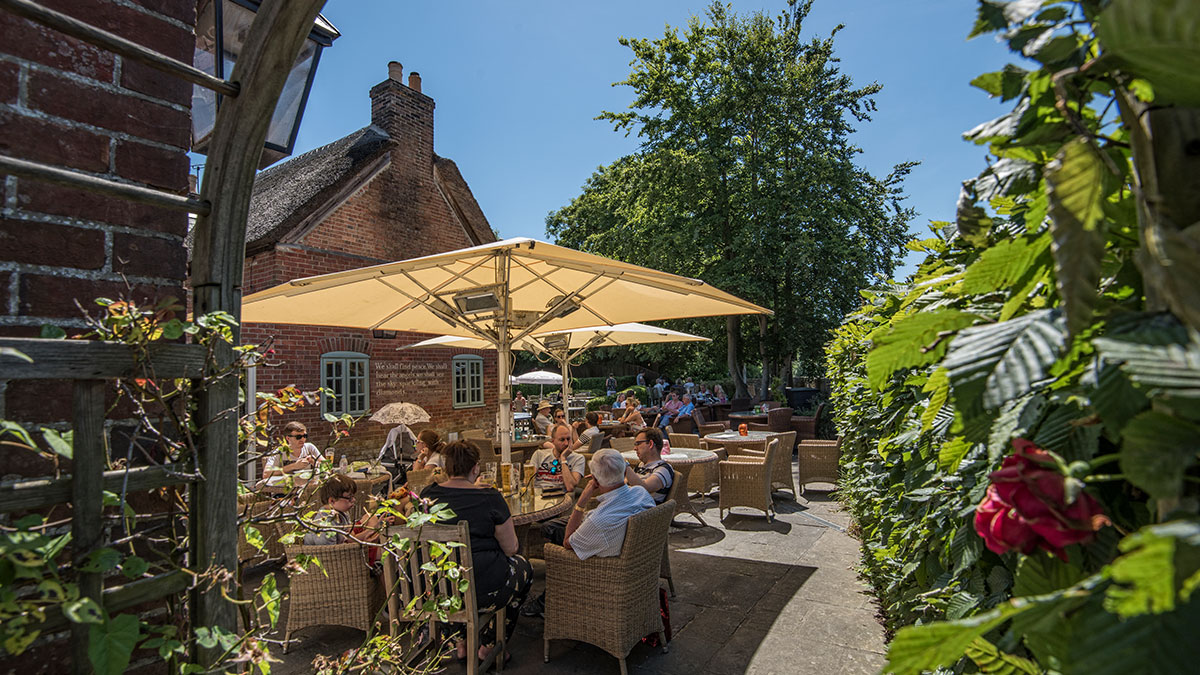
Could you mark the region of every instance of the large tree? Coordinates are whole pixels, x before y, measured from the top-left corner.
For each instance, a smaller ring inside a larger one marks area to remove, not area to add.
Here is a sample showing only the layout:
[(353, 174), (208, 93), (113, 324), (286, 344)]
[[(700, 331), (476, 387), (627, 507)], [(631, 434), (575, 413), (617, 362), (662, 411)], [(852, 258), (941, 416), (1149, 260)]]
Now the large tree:
[(668, 27), (661, 39), (621, 39), (633, 52), (632, 73), (622, 84), (632, 88), (636, 96), (626, 112), (602, 112), (618, 131), (637, 133), (643, 141), (639, 151), (598, 170), (570, 204), (547, 216), (547, 233), (566, 245), (698, 278), (775, 310), (775, 316), (760, 322), (726, 319), (727, 365), (740, 397), (747, 394), (741, 366), (745, 344), (756, 344), (766, 383), (770, 374), (790, 375), (794, 357), (810, 374), (821, 368), (821, 350), (829, 332), (860, 300), (857, 291), (874, 283), (878, 275), (889, 276), (899, 260), (911, 211), (902, 207), (901, 182), (912, 164), (901, 164), (879, 179), (853, 163), (858, 150), (849, 140), (854, 122), (868, 122), (878, 84), (855, 88), (850, 78), (839, 72), (832, 38), (805, 40), (800, 29), (812, 3), (794, 1), (775, 19), (760, 12), (742, 18), (718, 2), (707, 8), (707, 22), (693, 16), (684, 32)]

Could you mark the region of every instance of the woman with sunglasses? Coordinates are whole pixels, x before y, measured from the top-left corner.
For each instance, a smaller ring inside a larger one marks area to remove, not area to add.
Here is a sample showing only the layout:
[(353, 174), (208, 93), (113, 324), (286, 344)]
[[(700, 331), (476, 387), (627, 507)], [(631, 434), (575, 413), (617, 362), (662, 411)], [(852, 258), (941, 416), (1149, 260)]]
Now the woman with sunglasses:
[(292, 421), (287, 423), (283, 428), (284, 438), (287, 444), (286, 451), (270, 455), (265, 460), (263, 475), (266, 479), (275, 476), (279, 476), (296, 471), (310, 469), (316, 466), (322, 459), (321, 453), (314, 444), (307, 442), (308, 435), (305, 425), (299, 422)]
[(417, 456), (413, 464), (413, 469), (418, 470), (435, 467), (443, 470), (445, 464), (442, 453), (446, 444), (442, 441), (438, 432), (432, 429), (424, 429), (418, 435), (416, 443)]

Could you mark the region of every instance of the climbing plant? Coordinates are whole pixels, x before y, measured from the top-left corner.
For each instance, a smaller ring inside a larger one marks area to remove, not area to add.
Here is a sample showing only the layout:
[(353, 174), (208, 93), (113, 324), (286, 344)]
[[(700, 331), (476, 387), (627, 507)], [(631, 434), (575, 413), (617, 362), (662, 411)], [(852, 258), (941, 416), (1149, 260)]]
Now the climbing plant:
[(934, 223), (932, 236), (908, 245), (927, 256), (912, 278), (864, 293), (865, 304), (836, 333), (827, 353), (839, 429), (844, 438), (842, 493), (862, 529), (864, 571), (878, 593), (893, 637), (886, 670), (906, 674), (941, 668), (1013, 673), (1191, 672), (1200, 649), (1189, 636), (1200, 617), (1200, 517), (1200, 471), (1200, 207), (1189, 184), (1200, 168), (1200, 4), (1187, 0), (982, 0), (971, 37), (996, 33), (1023, 59), (971, 82), (990, 95), (1013, 103), (1011, 111), (966, 133), (966, 139), (989, 148), (989, 168), (963, 185), (955, 223)]

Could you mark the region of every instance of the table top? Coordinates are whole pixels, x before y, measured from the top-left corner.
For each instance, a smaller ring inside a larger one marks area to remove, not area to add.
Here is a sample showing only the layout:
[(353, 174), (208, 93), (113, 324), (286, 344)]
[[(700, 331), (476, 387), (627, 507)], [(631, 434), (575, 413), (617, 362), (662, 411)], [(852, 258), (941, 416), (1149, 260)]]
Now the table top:
[[(714, 462), (718, 460), (717, 454), (708, 450), (693, 448), (672, 447), (670, 453), (661, 454), (662, 459), (673, 465), (687, 465)], [(629, 462), (638, 462), (636, 451), (627, 451), (620, 454)]]
[(525, 525), (555, 517), (567, 511), (574, 504), (573, 496), (563, 495), (547, 497), (541, 496), (536, 488), (529, 488), (518, 494), (505, 495), (515, 526)]
[(749, 441), (760, 441), (777, 436), (777, 432), (759, 431), (748, 431), (745, 436), (740, 435), (738, 431), (724, 431), (716, 433), (710, 434), (703, 437), (706, 441), (721, 443), (733, 443)]
[(755, 413), (747, 411), (745, 412), (732, 412), (728, 413), (728, 418), (731, 420), (751, 422), (765, 422), (769, 419), (767, 413)]

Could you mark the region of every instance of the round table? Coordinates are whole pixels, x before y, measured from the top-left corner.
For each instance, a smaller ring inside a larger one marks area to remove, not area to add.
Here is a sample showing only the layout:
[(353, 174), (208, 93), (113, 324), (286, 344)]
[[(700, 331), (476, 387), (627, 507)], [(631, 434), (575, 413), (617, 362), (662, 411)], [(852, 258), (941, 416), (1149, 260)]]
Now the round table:
[(722, 446), (733, 445), (742, 445), (748, 442), (760, 442), (779, 435), (777, 432), (759, 431), (748, 431), (745, 437), (736, 431), (725, 431), (706, 435), (702, 438), (710, 444), (718, 444)]
[[(717, 462), (719, 458), (717, 454), (708, 450), (694, 448), (672, 447), (670, 452), (662, 455), (662, 459), (672, 466), (676, 473), (675, 480), (682, 480), (684, 487), (680, 501), (676, 506), (676, 515), (686, 512), (694, 516), (701, 524), (707, 526), (702, 516), (691, 501), (689, 494), (686, 488), (692, 468), (698, 465)], [(635, 464), (639, 462), (636, 451), (627, 451), (620, 454), (631, 464)]]
[(729, 412), (727, 417), (731, 424), (750, 423), (760, 423), (764, 424), (768, 422), (768, 417), (767, 413), (739, 412)]
[(518, 494), (505, 495), (505, 499), (508, 504), (513, 521), (514, 526), (521, 526), (550, 519), (560, 515), (570, 509), (573, 503), (573, 497), (563, 494), (547, 497), (541, 496), (536, 489), (531, 488), (524, 490)]

